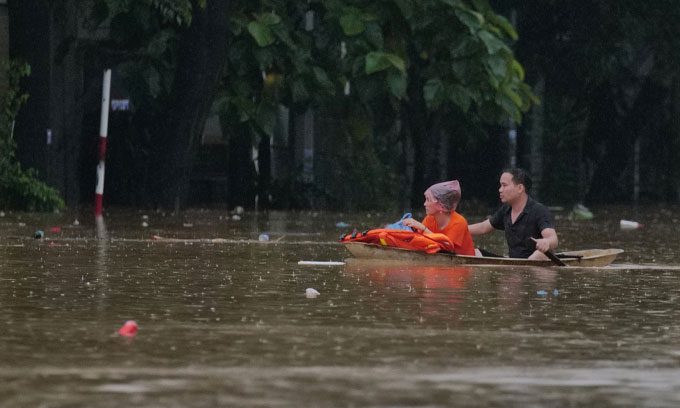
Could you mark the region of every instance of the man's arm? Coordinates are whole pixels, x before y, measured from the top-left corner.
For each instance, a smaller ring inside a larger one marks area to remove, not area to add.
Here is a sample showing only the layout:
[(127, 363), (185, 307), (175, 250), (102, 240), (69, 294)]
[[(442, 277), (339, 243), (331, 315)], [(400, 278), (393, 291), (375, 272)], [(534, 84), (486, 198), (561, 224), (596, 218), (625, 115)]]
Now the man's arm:
[(544, 253), (549, 250), (553, 250), (557, 248), (558, 244), (558, 238), (555, 229), (551, 228), (546, 228), (541, 231), (542, 239), (535, 239), (536, 245), (536, 249)]
[(468, 225), (468, 229), (471, 235), (475, 236), (480, 235), (486, 234), (492, 232), (494, 228), (488, 219), (487, 220), (474, 224)]

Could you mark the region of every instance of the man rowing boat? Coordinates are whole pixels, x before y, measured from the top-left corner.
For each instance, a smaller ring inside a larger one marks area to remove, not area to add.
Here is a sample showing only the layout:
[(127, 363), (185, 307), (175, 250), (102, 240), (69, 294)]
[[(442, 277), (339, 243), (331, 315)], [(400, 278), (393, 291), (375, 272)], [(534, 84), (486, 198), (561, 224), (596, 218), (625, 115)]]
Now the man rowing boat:
[(501, 174), (499, 191), (500, 199), (504, 205), (489, 219), (469, 226), (470, 233), (474, 236), (485, 234), (497, 230), (504, 230), (509, 249), (509, 257), (514, 258), (527, 258), (533, 260), (549, 260), (545, 253), (555, 249), (558, 244), (558, 238), (555, 230), (553, 217), (547, 207), (532, 199), (528, 194), (531, 187), (531, 178), (525, 170), (516, 168), (506, 170)]

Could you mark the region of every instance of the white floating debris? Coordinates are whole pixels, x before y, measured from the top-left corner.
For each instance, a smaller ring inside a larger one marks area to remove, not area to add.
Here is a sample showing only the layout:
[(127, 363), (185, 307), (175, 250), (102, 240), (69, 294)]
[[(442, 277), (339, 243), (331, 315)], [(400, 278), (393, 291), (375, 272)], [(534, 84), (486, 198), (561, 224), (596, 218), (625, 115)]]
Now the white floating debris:
[(243, 215), (244, 213), (244, 208), (241, 206), (236, 206), (234, 209), (233, 213), (239, 215)]
[(145, 228), (149, 226), (149, 224), (145, 221), (141, 223), (142, 227), (146, 227)]
[(305, 292), (305, 296), (308, 298), (315, 298), (320, 295), (320, 292), (313, 288), (307, 288)]
[(79, 220), (77, 219), (76, 218), (73, 222), (74, 227), (75, 226), (79, 226), (80, 224)]
[(338, 266), (345, 265), (345, 262), (337, 261), (302, 261), (302, 260), (298, 262), (298, 265), (317, 265), (334, 266)]
[(5, 217), (5, 212), (4, 211), (0, 211), (0, 217)]
[(188, 228), (194, 227), (193, 226), (193, 224), (191, 223), (183, 223), (183, 227)]
[(241, 220), (241, 216), (237, 215), (239, 214), (235, 214), (230, 218), (235, 221), (239, 221)]
[(258, 236), (258, 240), (261, 241), (269, 241), (270, 239), (270, 238), (268, 234), (261, 234)]
[(142, 219), (144, 220), (148, 220), (149, 219), (148, 215), (142, 215)]
[(643, 227), (643, 224), (639, 224), (641, 223), (635, 221), (625, 220), (621, 219), (623, 220), (620, 220), (620, 228), (623, 230), (629, 230), (638, 229)]

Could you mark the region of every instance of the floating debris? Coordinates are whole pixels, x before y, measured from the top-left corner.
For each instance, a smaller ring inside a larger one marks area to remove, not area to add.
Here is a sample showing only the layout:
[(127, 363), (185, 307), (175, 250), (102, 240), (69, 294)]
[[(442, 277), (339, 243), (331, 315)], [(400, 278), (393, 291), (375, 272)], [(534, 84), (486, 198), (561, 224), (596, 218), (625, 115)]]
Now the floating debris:
[(40, 230), (36, 230), (38, 231), (35, 231), (34, 236), (35, 239), (40, 239), (44, 238), (45, 234), (44, 231)]
[(50, 230), (51, 233), (60, 233), (61, 231), (61, 227), (57, 226), (53, 227), (51, 227)]
[(239, 214), (235, 214), (230, 218), (234, 221), (239, 221), (241, 220), (241, 216), (237, 215)]
[(298, 262), (298, 265), (313, 265), (332, 266), (338, 266), (345, 265), (345, 262), (339, 261), (304, 261), (302, 260)]
[(269, 241), (270, 239), (269, 235), (263, 233), (258, 236), (258, 240), (261, 241)]
[(4, 211), (0, 211), (0, 217), (5, 217), (5, 212)]
[(233, 211), (233, 213), (239, 215), (243, 215), (244, 213), (244, 208), (241, 206), (236, 206)]
[(127, 320), (121, 328), (119, 328), (118, 333), (120, 336), (127, 337), (132, 337), (136, 335), (138, 331), (138, 324), (133, 320)]
[(593, 213), (585, 206), (582, 204), (575, 204), (574, 206), (571, 214), (573, 219), (580, 220), (592, 220), (594, 217)]
[(79, 226), (80, 224), (79, 220), (77, 219), (76, 218), (73, 222), (74, 227), (75, 226)]
[(305, 292), (305, 296), (308, 298), (315, 298), (320, 295), (320, 292), (313, 288), (307, 288)]
[(635, 221), (627, 220), (622, 220), (624, 219), (620, 220), (620, 228), (623, 230), (632, 230), (636, 229), (643, 228), (643, 224), (640, 223)]
[(145, 221), (143, 221), (141, 225), (141, 226), (145, 228), (149, 226), (149, 224)]
[(183, 227), (187, 228), (191, 228), (193, 227), (193, 223), (183, 223)]
[(350, 224), (342, 221), (340, 221), (335, 224), (335, 226), (338, 228), (346, 228), (350, 226)]

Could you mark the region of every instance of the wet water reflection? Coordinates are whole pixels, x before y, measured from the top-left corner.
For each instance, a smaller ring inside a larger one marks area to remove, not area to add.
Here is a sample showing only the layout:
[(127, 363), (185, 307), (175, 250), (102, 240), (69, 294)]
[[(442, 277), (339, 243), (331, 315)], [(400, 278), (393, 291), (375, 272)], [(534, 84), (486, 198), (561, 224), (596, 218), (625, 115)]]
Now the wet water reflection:
[[(31, 239), (33, 230), (54, 224), (71, 225), (57, 216), (7, 215), (0, 224), (0, 396), (0, 406), (86, 406), (90, 407), (151, 406), (182, 407), (242, 406), (676, 406), (680, 401), (680, 305), (680, 262), (673, 220), (663, 223), (646, 222), (647, 230), (631, 233), (616, 229), (617, 209), (606, 209), (616, 215), (588, 224), (558, 219), (563, 247), (573, 249), (616, 246), (628, 251), (621, 261), (636, 268), (587, 269), (388, 266), (384, 265), (300, 266), (298, 260), (341, 260), (348, 256), (336, 242), (339, 215), (271, 213), (268, 217), (247, 215), (238, 224), (211, 211), (188, 214), (192, 227), (184, 227), (187, 220), (151, 214), (142, 228), (140, 214), (114, 214), (108, 220), (109, 240), (93, 240), (93, 223), (70, 226), (41, 240)], [(128, 339), (113, 335), (128, 318), (139, 322), (138, 336)], [(361, 227), (376, 221), (376, 216), (342, 217)], [(503, 252), (493, 236), (482, 245)], [(312, 299), (305, 297), (306, 288), (315, 288), (321, 295)], [(151, 240), (153, 234), (176, 240)], [(257, 241), (264, 231), (271, 240)], [(654, 267), (639, 267), (639, 263), (654, 263)]]

